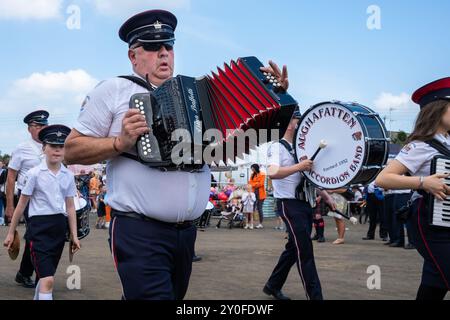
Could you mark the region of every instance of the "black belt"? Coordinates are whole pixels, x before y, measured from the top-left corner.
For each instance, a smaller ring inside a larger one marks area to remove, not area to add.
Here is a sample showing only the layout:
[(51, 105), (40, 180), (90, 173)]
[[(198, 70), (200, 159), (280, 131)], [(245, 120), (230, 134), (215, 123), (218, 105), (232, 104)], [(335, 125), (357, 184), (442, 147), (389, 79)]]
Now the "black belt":
[(182, 229), (186, 229), (192, 226), (193, 225), (193, 221), (188, 221), (177, 223), (173, 223), (165, 222), (145, 216), (146, 215), (136, 213), (134, 212), (124, 212), (113, 209), (111, 211), (111, 217), (113, 218), (117, 216), (130, 218), (149, 222), (155, 222), (182, 230)]

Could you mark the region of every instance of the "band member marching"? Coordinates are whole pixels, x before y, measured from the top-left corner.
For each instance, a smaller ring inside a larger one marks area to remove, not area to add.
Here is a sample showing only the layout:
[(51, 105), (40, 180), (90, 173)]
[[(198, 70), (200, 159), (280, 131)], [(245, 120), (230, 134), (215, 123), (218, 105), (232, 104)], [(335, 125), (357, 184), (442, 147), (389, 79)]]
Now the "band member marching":
[[(54, 276), (65, 244), (67, 231), (67, 215), (70, 228), (71, 239), (73, 244), (71, 249), (73, 253), (80, 249), (80, 243), (77, 237), (76, 215), (75, 211), (74, 198), (76, 194), (76, 188), (73, 174), (61, 164), (64, 158), (64, 142), (71, 129), (61, 125), (53, 125), (42, 130), (39, 134), (39, 139), (43, 144), (43, 149), (46, 159), (39, 165), (33, 168), (28, 172), (27, 181), (15, 210), (9, 230), (4, 245), (9, 251), (14, 239), (14, 233), (26, 207), (30, 202), (29, 211), (29, 218), (28, 235), (32, 260), (38, 279), (34, 300), (53, 300)], [(67, 214), (65, 213), (64, 204), (67, 209)]]
[[(274, 193), (275, 198), (281, 199), (282, 209), (281, 216), (286, 225), (289, 236), (289, 240), (284, 251), (280, 257), (279, 261), (262, 291), (278, 300), (290, 300), (281, 291), (292, 266), (296, 263), (306, 294), (307, 299), (318, 300), (323, 300), (321, 285), (315, 264), (311, 235), (313, 222), (311, 205), (308, 201), (296, 199), (296, 189), (303, 179), (300, 172), (312, 170), (313, 160), (306, 160), (296, 163), (292, 145), (296, 128), (299, 122), (300, 112), (296, 111), (288, 127), (285, 135), (279, 143), (273, 143), (268, 151), (269, 166), (268, 171), (270, 177), (273, 181)], [(336, 206), (331, 197), (324, 191), (319, 191), (325, 202), (335, 211)]]
[[(414, 130), (408, 141), (409, 143), (379, 176), (376, 182), (380, 187), (387, 189), (410, 189), (419, 190), (412, 196), (412, 221), (415, 237), (415, 244), (424, 261), (421, 284), (417, 296), (417, 300), (442, 300), (450, 289), (450, 228), (430, 226), (429, 217), (433, 214), (428, 207), (429, 198), (434, 197), (438, 200), (442, 201), (450, 196), (450, 189), (443, 180), (449, 177), (449, 174), (440, 174), (430, 175), (432, 161), (434, 157), (441, 154), (437, 149), (443, 148), (443, 153), (450, 149), (450, 78), (445, 78), (431, 83), (421, 88), (415, 92), (412, 98), (414, 102), (420, 105), (421, 110), (417, 119)], [(431, 146), (437, 143), (440, 147)], [(412, 176), (403, 176), (408, 173)]]
[[(40, 164), (43, 157), (42, 146), (38, 137), (40, 131), (48, 125), (49, 112), (43, 110), (38, 110), (27, 115), (22, 121), (28, 125), (28, 131), (31, 137), (28, 141), (19, 145), (13, 152), (8, 168), (8, 173), (6, 187), (6, 216), (7, 220), (11, 220), (15, 209), (15, 197), (14, 195), (15, 185), (17, 185), (18, 195), (20, 197), (21, 192), (25, 185), (27, 173), (30, 169)], [(27, 288), (34, 288), (35, 284), (31, 278), (34, 271), (29, 249), (29, 243), (27, 237), (27, 232), (25, 232), (25, 246), (19, 270), (16, 275), (15, 280), (18, 283)], [(28, 206), (23, 213), (27, 228), (28, 220)]]

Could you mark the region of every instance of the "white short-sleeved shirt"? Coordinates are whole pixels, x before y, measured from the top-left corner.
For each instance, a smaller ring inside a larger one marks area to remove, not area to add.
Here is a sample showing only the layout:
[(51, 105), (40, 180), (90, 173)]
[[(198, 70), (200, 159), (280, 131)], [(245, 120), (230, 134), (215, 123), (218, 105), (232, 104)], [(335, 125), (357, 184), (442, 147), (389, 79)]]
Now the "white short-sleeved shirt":
[[(439, 152), (424, 142), (418, 141), (414, 141), (404, 147), (396, 158), (396, 160), (403, 164), (407, 168), (409, 172), (412, 176), (429, 176), (430, 174), (431, 163), (434, 157), (440, 154)], [(446, 147), (450, 149), (450, 137), (447, 137), (441, 134), (435, 136), (435, 139), (443, 143)]]
[(42, 161), (41, 164), (29, 170), (28, 173), (27, 183), (21, 193), (30, 197), (29, 217), (49, 215), (62, 214), (67, 215), (65, 208), (65, 200), (68, 198), (75, 197), (77, 192), (73, 173), (62, 165), (60, 170), (56, 175), (48, 169), (46, 161)]
[[(205, 165), (202, 172), (191, 173), (185, 172), (163, 172), (157, 169), (153, 169), (130, 159), (119, 156), (107, 162), (107, 176), (108, 204), (116, 210), (126, 212), (135, 212), (161, 221), (173, 223), (195, 220), (204, 212), (208, 201), (211, 181), (209, 167)], [(120, 78), (114, 78), (101, 83), (89, 94), (84, 103), (75, 128), (81, 134), (92, 137), (111, 137), (120, 136), (122, 123), (125, 113), (129, 110), (129, 104), (131, 96), (138, 93), (146, 93), (146, 89), (130, 81)], [(136, 154), (135, 150), (130, 150), (129, 153)]]
[(26, 183), (27, 177), (27, 173), (30, 169), (39, 165), (44, 157), (41, 144), (31, 139), (23, 143), (18, 146), (12, 153), (10, 162), (8, 167), (18, 172), (17, 184), (17, 188), (21, 190), (23, 189)]
[[(295, 199), (295, 191), (301, 180), (301, 173), (299, 172), (294, 174), (283, 179), (275, 180), (272, 181), (274, 192), (274, 197), (278, 199)], [(289, 152), (286, 147), (279, 142), (274, 142), (268, 149), (268, 165), (274, 165), (280, 167), (289, 167), (295, 165), (296, 163), (293, 157)]]

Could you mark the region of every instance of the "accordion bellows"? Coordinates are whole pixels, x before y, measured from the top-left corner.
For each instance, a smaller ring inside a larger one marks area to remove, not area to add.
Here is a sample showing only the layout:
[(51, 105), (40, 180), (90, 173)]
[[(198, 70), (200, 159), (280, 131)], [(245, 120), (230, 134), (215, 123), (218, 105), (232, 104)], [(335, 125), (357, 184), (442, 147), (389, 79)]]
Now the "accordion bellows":
[[(191, 163), (183, 163), (183, 167), (188, 167), (193, 164), (195, 158), (198, 167), (200, 164), (193, 150), (203, 150), (212, 141), (205, 141), (205, 132), (211, 129), (216, 129), (220, 136), (215, 135), (213, 145), (220, 147), (222, 154), (218, 157), (226, 163), (228, 160), (235, 161), (262, 143), (281, 138), (284, 134), (294, 111), (298, 103), (288, 93), (281, 90), (280, 85), (274, 77), (259, 70), (263, 65), (256, 57), (245, 57), (224, 65), (223, 69), (218, 68), (217, 73), (197, 79), (184, 76), (178, 76), (167, 81), (160, 87), (151, 93), (134, 95), (131, 100), (131, 107), (138, 108), (146, 117), (151, 133), (139, 139), (137, 145), (138, 157), (144, 163), (152, 167), (179, 167), (171, 160), (173, 148), (179, 142), (172, 138), (176, 129), (184, 129), (191, 134), (193, 145), (201, 144), (202, 148), (192, 148), (192, 155), (183, 159), (192, 159)], [(255, 129), (256, 139), (239, 139), (247, 136), (249, 129)]]

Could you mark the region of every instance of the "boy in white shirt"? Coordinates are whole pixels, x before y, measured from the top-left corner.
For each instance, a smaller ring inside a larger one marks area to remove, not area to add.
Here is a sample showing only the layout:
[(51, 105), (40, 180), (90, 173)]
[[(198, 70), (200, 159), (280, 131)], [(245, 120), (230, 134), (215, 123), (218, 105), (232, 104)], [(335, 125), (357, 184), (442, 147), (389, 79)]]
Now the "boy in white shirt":
[[(55, 274), (65, 244), (67, 232), (67, 219), (70, 227), (70, 236), (73, 244), (71, 249), (73, 254), (81, 248), (77, 235), (76, 214), (74, 200), (76, 189), (73, 173), (62, 165), (64, 157), (64, 142), (70, 132), (70, 128), (60, 125), (54, 125), (41, 130), (39, 137), (43, 144), (43, 150), (47, 160), (28, 171), (27, 180), (18, 204), (15, 210), (4, 246), (10, 249), (14, 239), (14, 233), (26, 207), (30, 201), (29, 213), (28, 238), (30, 242), (30, 250), (38, 281), (35, 293), (34, 300), (53, 300), (52, 294)], [(64, 210), (64, 204), (68, 210)]]

